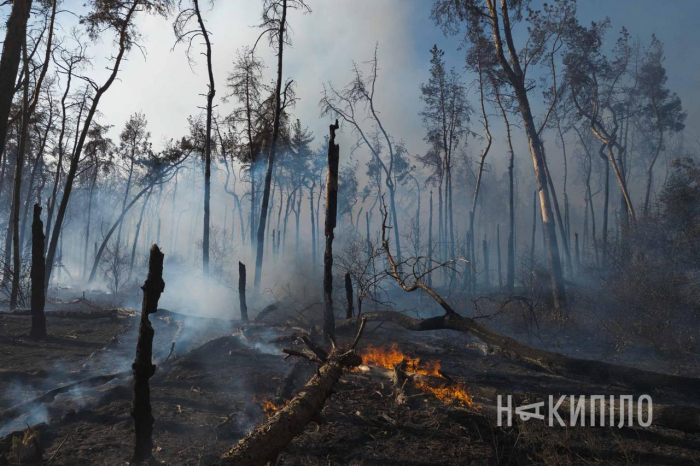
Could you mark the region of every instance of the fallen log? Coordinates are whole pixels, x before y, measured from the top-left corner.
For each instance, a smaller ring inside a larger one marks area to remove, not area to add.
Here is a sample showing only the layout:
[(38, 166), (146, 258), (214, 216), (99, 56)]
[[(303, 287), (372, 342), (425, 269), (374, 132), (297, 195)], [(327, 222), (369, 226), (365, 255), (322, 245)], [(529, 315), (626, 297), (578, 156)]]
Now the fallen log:
[[(696, 401), (700, 390), (700, 379), (659, 373), (600, 361), (575, 358), (529, 346), (495, 331), (471, 318), (460, 316), (439, 294), (420, 280), (423, 275), (413, 275), (413, 283), (407, 283), (406, 278), (399, 273), (399, 268), (390, 251), (386, 233), (387, 210), (383, 207), (382, 242), (390, 268), (389, 272), (405, 292), (411, 292), (422, 289), (446, 311), (444, 315), (423, 319), (415, 319), (395, 311), (373, 312), (363, 314), (363, 320), (372, 321), (392, 322), (409, 330), (422, 331), (450, 329), (468, 334), (485, 343), (490, 354), (496, 354), (517, 362), (522, 362), (537, 366), (556, 373), (565, 373), (579, 377), (585, 377), (598, 383), (616, 383), (625, 385), (644, 392), (657, 392), (665, 390), (672, 390)], [(352, 322), (353, 318), (344, 322)]]
[(131, 369), (125, 371), (92, 377), (80, 380), (49, 391), (32, 399), (4, 410), (0, 414), (0, 420), (10, 419), (15, 418), (36, 405), (53, 401), (57, 395), (68, 392), (77, 388), (88, 388), (98, 386), (106, 383), (114, 379), (120, 379), (131, 375)]
[[(659, 373), (600, 361), (575, 358), (525, 345), (512, 338), (501, 334), (470, 318), (461, 316), (455, 312), (426, 319), (416, 319), (395, 311), (366, 312), (363, 316), (367, 321), (390, 322), (412, 331), (453, 330), (468, 334), (480, 340), (485, 344), (489, 354), (502, 356), (513, 361), (534, 365), (556, 373), (563, 373), (587, 378), (598, 383), (618, 383), (632, 387), (637, 390), (658, 392), (665, 390), (671, 390), (696, 399), (700, 390), (700, 379)], [(339, 328), (356, 324), (356, 318), (339, 322)]]
[[(119, 309), (102, 309), (75, 311), (66, 310), (46, 311), (45, 314), (46, 317), (83, 319), (87, 320), (107, 318), (114, 319), (121, 317), (131, 317), (137, 315), (132, 311), (117, 308)], [(14, 309), (16, 310), (0, 312), (0, 315), (27, 316), (32, 315), (31, 309)]]
[(258, 315), (254, 318), (254, 322), (262, 322), (265, 317), (269, 314), (275, 311), (279, 308), (279, 303), (274, 303), (269, 305), (262, 309)]
[(321, 411), (335, 384), (345, 369), (358, 366), (362, 361), (360, 356), (354, 352), (364, 328), (363, 320), (353, 343), (347, 351), (340, 350), (331, 339), (332, 350), (324, 360), (320, 356), (325, 352), (309, 340), (304, 339), (309, 351), (304, 353), (294, 350), (284, 350), (285, 354), (303, 357), (321, 364), (316, 375), (309, 381), (298, 395), (266, 421), (252, 431), (235, 446), (223, 455), (219, 464), (231, 466), (262, 466), (270, 462), (274, 463), (280, 453), (295, 437), (303, 432), (307, 424), (320, 418)]

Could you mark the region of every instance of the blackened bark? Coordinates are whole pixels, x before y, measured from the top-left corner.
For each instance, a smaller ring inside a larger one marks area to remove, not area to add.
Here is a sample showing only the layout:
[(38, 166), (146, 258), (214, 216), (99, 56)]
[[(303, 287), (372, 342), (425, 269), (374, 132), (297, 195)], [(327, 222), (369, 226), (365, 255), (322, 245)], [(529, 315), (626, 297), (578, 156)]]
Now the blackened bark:
[(45, 271), (44, 252), (44, 238), (43, 223), (41, 219), (41, 213), (42, 209), (39, 204), (35, 204), (33, 213), (32, 234), (32, 255), (31, 278), (31, 302), (32, 324), (30, 333), (30, 337), (35, 338), (46, 338), (47, 334), (46, 327), (46, 321), (44, 313), (45, 298), (44, 291), (44, 275)]
[(334, 229), (336, 225), (337, 209), (339, 156), (339, 145), (335, 144), (335, 132), (339, 127), (337, 119), (334, 125), (330, 125), (330, 137), (328, 151), (328, 171), (326, 189), (326, 200), (325, 233), (326, 241), (324, 259), (323, 291), (325, 304), (323, 330), (325, 339), (334, 337), (335, 324), (334, 320), (332, 290), (333, 286), (332, 268), (333, 264), (333, 257), (332, 246), (334, 238)]
[(287, 0), (282, 0), (282, 15), (279, 23), (278, 38), (278, 51), (277, 77), (275, 93), (275, 115), (273, 125), (272, 137), (265, 178), (260, 216), (260, 220), (257, 230), (256, 257), (254, 284), (254, 290), (256, 296), (259, 292), (262, 273), (264, 247), (265, 241), (265, 232), (273, 171), (278, 141), (280, 122), (282, 107), (281, 99), (283, 68), (283, 50), (285, 41), (285, 37), (287, 6)]
[(2, 153), (5, 145), (9, 115), (15, 90), (15, 82), (17, 75), (23, 46), (25, 42), (27, 21), (30, 15), (32, 0), (15, 0), (12, 4), (12, 10), (7, 22), (5, 39), (3, 43), (2, 56), (0, 60), (0, 153)]
[(154, 419), (152, 415), (149, 380), (155, 373), (156, 367), (152, 362), (152, 350), (154, 331), (149, 319), (150, 314), (157, 312), (158, 301), (165, 286), (162, 276), (164, 255), (155, 243), (150, 249), (149, 270), (147, 278), (142, 288), (143, 292), (142, 311), (135, 360), (132, 366), (134, 381), (131, 415), (134, 420), (134, 447), (133, 462), (142, 462), (151, 458), (153, 445), (152, 436)]
[(15, 166), (15, 173), (12, 200), (12, 239), (13, 259), (12, 282), (10, 301), (9, 305), (11, 310), (17, 308), (19, 293), (19, 283), (21, 275), (21, 249), (19, 228), (20, 220), (21, 191), (22, 173), (28, 134), (29, 120), (29, 62), (25, 45), (23, 49), (24, 67), (23, 92), (22, 120), (20, 134), (20, 139)]
[(577, 275), (581, 273), (580, 253), (579, 246), (579, 237), (578, 233), (575, 233), (575, 265), (576, 269), (575, 270), (575, 274)]
[(348, 303), (346, 311), (346, 318), (349, 319), (353, 317), (354, 311), (354, 303), (352, 282), (349, 271), (345, 275), (345, 288), (347, 303)]
[(206, 44), (206, 49), (207, 65), (209, 81), (209, 90), (207, 96), (206, 138), (205, 145), (205, 182), (204, 205), (203, 248), (203, 271), (205, 278), (208, 278), (209, 272), (210, 214), (211, 180), (211, 138), (212, 122), (213, 100), (215, 96), (215, 84), (213, 75), (211, 45), (208, 32), (204, 24), (200, 11), (198, 0), (193, 0), (194, 6), (201, 32)]
[(490, 286), (490, 255), (489, 250), (488, 243), (485, 238), (482, 243), (483, 247), (484, 268), (485, 280), (485, 285), (488, 289)]
[(246, 298), (246, 265), (239, 261), (239, 296), (240, 306), (241, 320), (248, 321), (247, 307)]
[(500, 233), (500, 223), (497, 226), (497, 256), (498, 264), (497, 262), (498, 278), (498, 286), (500, 290), (503, 286), (502, 275), (501, 252)]
[[(428, 258), (429, 268), (433, 267), (432, 266), (433, 252), (433, 193), (431, 189), (430, 194), (430, 206), (428, 234)], [(428, 286), (432, 286), (432, 276), (429, 271), (427, 275), (427, 280)]]

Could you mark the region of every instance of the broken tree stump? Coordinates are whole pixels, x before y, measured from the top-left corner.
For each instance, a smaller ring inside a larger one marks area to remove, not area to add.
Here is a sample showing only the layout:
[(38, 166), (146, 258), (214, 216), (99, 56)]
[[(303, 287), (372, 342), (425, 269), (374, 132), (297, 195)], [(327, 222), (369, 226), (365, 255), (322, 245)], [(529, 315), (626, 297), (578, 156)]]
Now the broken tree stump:
[(45, 302), (44, 278), (45, 272), (44, 245), (45, 239), (41, 217), (42, 208), (39, 204), (35, 204), (33, 213), (32, 234), (32, 257), (30, 277), (31, 279), (31, 307), (32, 323), (30, 333), (30, 337), (40, 339), (47, 338), (46, 321), (44, 312)]
[(248, 321), (247, 307), (246, 298), (246, 265), (239, 261), (239, 296), (240, 306), (241, 320)]
[(353, 342), (348, 350), (344, 351), (337, 347), (331, 337), (331, 352), (327, 353), (308, 339), (303, 340), (308, 348), (303, 352), (292, 350), (283, 350), (286, 354), (305, 358), (321, 365), (316, 375), (309, 381), (298, 395), (266, 421), (258, 426), (226, 453), (222, 457), (219, 464), (230, 466), (261, 466), (275, 462), (279, 454), (297, 435), (301, 434), (310, 422), (318, 420), (326, 400), (330, 395), (335, 384), (345, 369), (358, 366), (362, 363), (361, 357), (354, 352), (361, 336), (365, 325), (364, 319)]
[(334, 238), (334, 228), (336, 227), (337, 213), (338, 183), (339, 153), (339, 145), (335, 144), (335, 132), (339, 127), (337, 119), (335, 124), (330, 125), (330, 137), (328, 149), (328, 171), (326, 187), (325, 235), (326, 239), (324, 258), (323, 291), (325, 304), (324, 313), (323, 333), (325, 339), (332, 339), (334, 336), (335, 328), (332, 291), (333, 285), (332, 269), (333, 263), (333, 257), (332, 246)]
[(152, 351), (154, 330), (149, 319), (150, 314), (157, 312), (158, 301), (165, 286), (162, 276), (164, 255), (155, 243), (150, 250), (149, 267), (148, 276), (142, 288), (143, 292), (142, 311), (135, 360), (132, 366), (134, 380), (133, 399), (131, 410), (131, 415), (134, 420), (134, 437), (135, 441), (133, 458), (133, 462), (142, 462), (147, 460), (151, 457), (153, 448), (152, 433), (154, 420), (150, 402), (150, 392), (149, 379), (154, 375), (156, 367), (152, 362)]

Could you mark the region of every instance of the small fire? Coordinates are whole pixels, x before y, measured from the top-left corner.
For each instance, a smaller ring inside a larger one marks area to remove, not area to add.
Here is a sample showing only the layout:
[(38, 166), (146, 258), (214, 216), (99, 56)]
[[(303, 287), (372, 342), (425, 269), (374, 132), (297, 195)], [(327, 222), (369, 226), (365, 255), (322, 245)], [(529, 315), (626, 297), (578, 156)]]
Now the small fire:
[[(377, 348), (369, 345), (362, 353), (363, 364), (376, 366), (391, 369), (405, 360), (405, 372), (423, 375), (444, 378), (440, 372), (441, 368), (440, 361), (423, 361), (419, 358), (411, 358), (400, 351), (396, 343), (393, 343), (390, 348)], [(420, 379), (414, 379), (414, 385), (422, 391), (433, 394), (438, 399), (446, 403), (455, 403), (460, 405), (474, 408), (478, 407), (468, 393), (466, 386), (462, 383), (456, 383), (439, 387), (432, 386)]]
[(465, 384), (459, 383), (442, 387), (433, 387), (421, 380), (416, 380), (414, 383), (416, 387), (426, 392), (432, 393), (438, 399), (446, 403), (454, 403), (469, 407), (475, 408), (476, 406), (471, 396), (467, 393)]
[(274, 404), (271, 400), (266, 398), (260, 399), (254, 396), (253, 401), (259, 405), (265, 414), (269, 417), (273, 416), (277, 411), (284, 407), (284, 405), (278, 406)]
[(393, 343), (389, 349), (383, 348), (377, 348), (369, 345), (362, 353), (363, 364), (376, 366), (391, 369), (405, 360), (405, 371), (430, 376), (441, 377), (439, 372), (441, 366), (439, 361), (423, 361), (419, 358), (411, 358), (407, 356), (399, 350), (396, 343)]

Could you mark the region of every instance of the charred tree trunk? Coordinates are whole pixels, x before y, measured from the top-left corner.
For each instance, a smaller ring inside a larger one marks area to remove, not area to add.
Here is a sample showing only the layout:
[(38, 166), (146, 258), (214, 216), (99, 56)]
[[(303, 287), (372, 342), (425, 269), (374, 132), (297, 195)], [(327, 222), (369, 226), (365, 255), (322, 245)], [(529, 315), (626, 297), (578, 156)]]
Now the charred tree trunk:
[(332, 292), (333, 284), (332, 268), (333, 266), (333, 255), (332, 246), (334, 238), (334, 229), (336, 225), (337, 215), (338, 180), (339, 158), (339, 145), (335, 144), (335, 132), (339, 127), (337, 119), (334, 125), (330, 125), (330, 137), (328, 151), (328, 171), (326, 189), (326, 200), (325, 233), (326, 240), (324, 258), (323, 292), (325, 305), (324, 310), (324, 320), (323, 327), (324, 337), (330, 339), (334, 337), (335, 329)]
[[(433, 193), (431, 189), (430, 194), (430, 209), (429, 213), (428, 242), (428, 258), (429, 268), (432, 268), (433, 244)], [(427, 282), (429, 286), (432, 286), (432, 274), (428, 271), (427, 278)]]
[(4, 152), (9, 118), (12, 102), (16, 87), (15, 82), (17, 75), (23, 47), (25, 43), (27, 22), (30, 15), (32, 0), (14, 0), (12, 4), (12, 10), (6, 26), (6, 33), (0, 61), (0, 153)]
[(85, 235), (83, 267), (82, 279), (85, 280), (87, 277), (87, 273), (88, 255), (90, 234), (91, 218), (93, 196), (98, 170), (96, 169), (92, 180), (91, 185), (89, 192), (89, 196), (87, 217)]
[(30, 332), (30, 337), (35, 338), (46, 338), (47, 334), (46, 325), (46, 321), (44, 313), (45, 298), (44, 291), (44, 275), (45, 271), (44, 252), (44, 236), (43, 223), (41, 219), (41, 213), (42, 209), (39, 204), (35, 204), (33, 213), (32, 234), (32, 255), (31, 278), (31, 302), (32, 324)]
[(148, 276), (142, 288), (143, 292), (142, 311), (135, 360), (132, 367), (134, 382), (131, 415), (134, 420), (134, 447), (133, 462), (144, 462), (151, 457), (153, 445), (152, 434), (154, 420), (150, 402), (150, 392), (149, 379), (154, 375), (156, 367), (152, 362), (152, 350), (154, 331), (149, 319), (150, 314), (157, 312), (158, 301), (161, 294), (164, 290), (165, 284), (162, 278), (164, 255), (155, 243), (150, 249), (149, 268)]
[(239, 298), (240, 306), (241, 320), (248, 321), (247, 305), (246, 298), (246, 265), (239, 261)]
[(500, 235), (500, 223), (497, 226), (497, 257), (498, 285), (499, 289), (501, 289), (503, 285), (502, 276), (501, 252)]
[(19, 283), (21, 275), (21, 250), (19, 226), (20, 222), (21, 188), (22, 176), (22, 172), (27, 141), (29, 123), (28, 119), (29, 115), (29, 61), (27, 56), (26, 43), (23, 47), (24, 69), (24, 73), (22, 117), (19, 146), (17, 152), (12, 200), (12, 238), (13, 260), (12, 283), (9, 307), (14, 310), (17, 306), (19, 293)]
[(575, 241), (575, 257), (576, 275), (580, 274), (581, 272), (580, 252), (579, 247), (579, 237), (578, 233), (574, 233)]
[(206, 52), (208, 76), (209, 80), (207, 97), (206, 118), (205, 163), (204, 196), (204, 210), (203, 239), (202, 243), (203, 251), (203, 273), (206, 280), (209, 274), (210, 213), (211, 181), (211, 139), (212, 123), (213, 101), (216, 92), (212, 64), (212, 50), (208, 32), (204, 24), (201, 14), (199, 4), (199, 0), (193, 0), (194, 7), (200, 30), (206, 46)]
[(345, 275), (345, 289), (347, 302), (346, 317), (348, 319), (352, 318), (354, 313), (354, 303), (352, 282), (349, 271)]
[(279, 24), (279, 29), (277, 33), (278, 43), (278, 51), (277, 76), (275, 92), (275, 112), (270, 150), (268, 157), (261, 209), (260, 212), (260, 221), (257, 230), (256, 258), (254, 284), (254, 289), (256, 296), (259, 292), (262, 273), (265, 238), (265, 231), (272, 178), (279, 134), (281, 114), (281, 100), (283, 68), (283, 50), (285, 42), (285, 37), (287, 6), (287, 0), (282, 0), (282, 12)]
[(314, 199), (315, 179), (313, 184), (309, 191), (309, 205), (310, 211), (311, 233), (311, 240), (312, 258), (312, 262), (313, 266), (312, 270), (316, 270), (317, 259), (316, 238), (315, 222), (314, 211)]
[(484, 269), (484, 275), (485, 285), (487, 289), (490, 288), (490, 258), (488, 242), (485, 237), (482, 243), (483, 247)]

